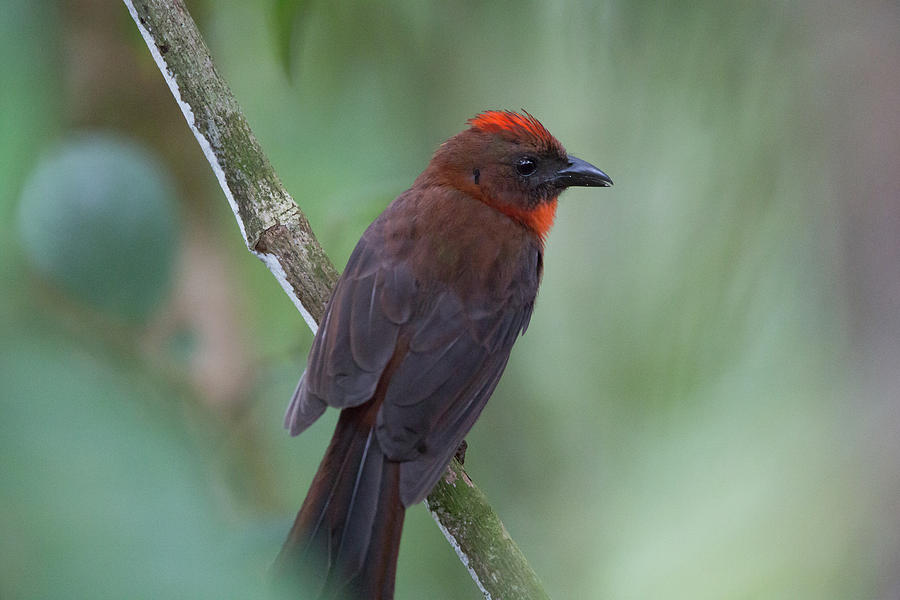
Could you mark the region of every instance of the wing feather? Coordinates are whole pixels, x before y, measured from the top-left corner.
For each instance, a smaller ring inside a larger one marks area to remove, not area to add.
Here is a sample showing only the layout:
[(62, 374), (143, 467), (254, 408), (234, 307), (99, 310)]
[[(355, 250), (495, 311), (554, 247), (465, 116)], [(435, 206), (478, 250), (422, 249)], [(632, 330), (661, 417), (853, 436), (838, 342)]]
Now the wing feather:
[(372, 239), (377, 239), (379, 222), (375, 221), (356, 246), (326, 308), (325, 316), (311, 348), (305, 373), (301, 377), (285, 416), (285, 425), (293, 436), (301, 433), (321, 415), (327, 406), (342, 408), (359, 405), (371, 399), (385, 368), (396, 348), (398, 333), (412, 314), (412, 303), (415, 297), (415, 281), (404, 262), (386, 260)]
[(507, 297), (496, 302), (494, 312), (488, 313), (480, 303), (478, 320), (469, 318), (466, 310), (456, 310), (461, 301), (446, 292), (422, 321), (410, 323), (416, 330), (409, 351), (393, 374), (377, 419), (376, 434), (386, 456), (401, 461), (401, 498), (406, 506), (420, 501), (430, 491), (461, 441), (471, 428), (494, 389), (506, 365), (512, 345), (531, 314), (534, 299), (514, 288)]

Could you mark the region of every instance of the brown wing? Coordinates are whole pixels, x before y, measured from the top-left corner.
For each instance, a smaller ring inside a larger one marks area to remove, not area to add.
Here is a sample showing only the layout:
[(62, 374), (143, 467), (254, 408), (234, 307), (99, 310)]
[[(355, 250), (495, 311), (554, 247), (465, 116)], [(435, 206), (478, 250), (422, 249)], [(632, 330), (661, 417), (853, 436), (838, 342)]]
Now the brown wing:
[(384, 369), (395, 350), (399, 329), (410, 319), (417, 286), (408, 269), (400, 262), (387, 260), (379, 251), (380, 245), (371, 241), (379, 235), (380, 223), (376, 220), (358, 243), (336, 285), (309, 354), (306, 370), (299, 382), (285, 416), (285, 425), (293, 436), (301, 433), (321, 415), (327, 406), (342, 408), (359, 405), (371, 399)]
[(476, 317), (451, 291), (443, 294), (434, 305), (433, 309), (416, 323), (407, 354), (392, 376), (377, 421), (376, 431), (379, 442), (386, 456), (402, 461), (400, 485), (402, 502), (407, 506), (421, 501), (435, 484), (460, 443), (471, 428), (494, 389), (505, 367), (514, 341), (527, 324), (533, 305), (533, 294), (528, 298), (511, 288), (509, 297), (499, 302), (488, 312), (481, 306)]

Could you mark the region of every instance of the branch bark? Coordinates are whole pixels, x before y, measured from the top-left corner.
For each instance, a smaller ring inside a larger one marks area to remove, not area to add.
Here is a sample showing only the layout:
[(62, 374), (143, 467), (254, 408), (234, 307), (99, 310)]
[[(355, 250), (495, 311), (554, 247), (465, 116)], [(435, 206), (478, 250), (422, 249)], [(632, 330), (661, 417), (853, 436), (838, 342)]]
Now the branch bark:
[[(215, 68), (208, 49), (182, 0), (123, 0), (127, 7), (173, 95), (210, 164), (235, 215), (238, 226), (249, 250), (264, 262), (294, 302), (314, 333), (337, 278), (337, 272), (313, 233), (306, 218), (283, 186), (259, 145), (230, 89)], [(461, 464), (455, 459), (426, 501), (429, 511), (486, 598), (526, 600), (549, 599), (536, 575), (481, 492), (466, 474)]]

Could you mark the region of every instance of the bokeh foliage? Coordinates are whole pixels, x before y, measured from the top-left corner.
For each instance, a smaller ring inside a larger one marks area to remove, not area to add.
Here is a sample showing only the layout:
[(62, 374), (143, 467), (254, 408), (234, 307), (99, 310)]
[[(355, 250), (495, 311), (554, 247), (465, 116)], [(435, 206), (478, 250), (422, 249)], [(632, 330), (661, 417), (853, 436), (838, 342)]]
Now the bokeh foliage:
[[(375, 4), (226, 0), (188, 3), (265, 150), (337, 265), (342, 265), (367, 223), (417, 176), (435, 146), (482, 108), (525, 108), (542, 120), (572, 152), (601, 166), (617, 183), (611, 190), (574, 190), (565, 194), (547, 250), (545, 278), (532, 325), (515, 350), (506, 376), (471, 436), (468, 466), (555, 598), (859, 598), (892, 596), (897, 590), (898, 528), (895, 430), (877, 412), (892, 399), (869, 397), (859, 383), (857, 322), (877, 316), (856, 312), (846, 273), (854, 269), (847, 205), (868, 200), (844, 193), (846, 142), (868, 135), (859, 120), (846, 118), (848, 105), (879, 106), (891, 78), (878, 87), (847, 85), (860, 64), (888, 62), (900, 53), (900, 21), (894, 8), (871, 3), (851, 12), (836, 3), (480, 2)], [(311, 340), (304, 323), (267, 270), (244, 250), (227, 205), (124, 9), (112, 3), (8, 0), (0, 19), (0, 240), (0, 598), (255, 597), (330, 436), (334, 415), (293, 441), (280, 430), (280, 417)], [(147, 201), (148, 184), (118, 166), (127, 151), (91, 166), (89, 149), (75, 151), (78, 175), (101, 188), (118, 176), (131, 179), (91, 223), (55, 233), (28, 209), (31, 200), (52, 223), (78, 225), (64, 214), (66, 193), (78, 194), (77, 178), (63, 169), (39, 170), (75, 133), (99, 130), (130, 139), (145, 172), (157, 159), (175, 183), (158, 212)], [(397, 598), (479, 598), (479, 594), (423, 509), (410, 510), (400, 558)], [(114, 278), (104, 261), (77, 259), (82, 247), (137, 268)], [(52, 179), (61, 199), (28, 191), (35, 176)], [(35, 269), (51, 242), (65, 270)], [(112, 237), (96, 232), (131, 217), (139, 220)], [(859, 163), (868, 160), (862, 143), (849, 151)]]

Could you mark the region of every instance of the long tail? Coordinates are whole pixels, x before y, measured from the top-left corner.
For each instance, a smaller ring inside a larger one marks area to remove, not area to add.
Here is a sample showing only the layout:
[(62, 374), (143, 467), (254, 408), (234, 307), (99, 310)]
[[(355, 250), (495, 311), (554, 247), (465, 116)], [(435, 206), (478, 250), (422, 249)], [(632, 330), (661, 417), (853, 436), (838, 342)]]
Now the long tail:
[(393, 596), (397, 557), (405, 512), (399, 493), (399, 463), (385, 459), (374, 433), (374, 402), (343, 410), (332, 439), (301, 509), (273, 567), (275, 577), (280, 580), (294, 580), (301, 578), (319, 599), (348, 598), (363, 600), (390, 600)]

